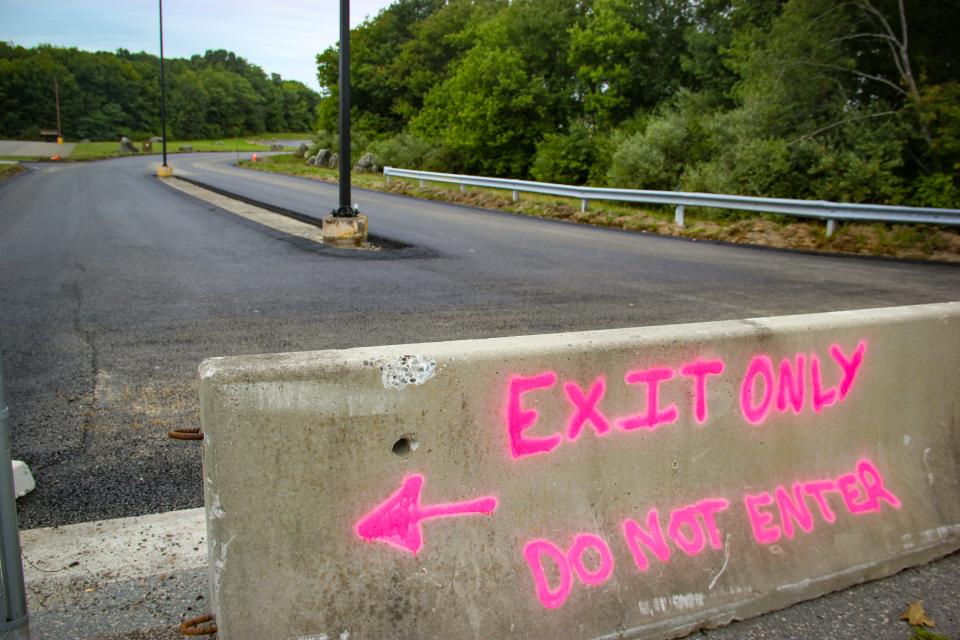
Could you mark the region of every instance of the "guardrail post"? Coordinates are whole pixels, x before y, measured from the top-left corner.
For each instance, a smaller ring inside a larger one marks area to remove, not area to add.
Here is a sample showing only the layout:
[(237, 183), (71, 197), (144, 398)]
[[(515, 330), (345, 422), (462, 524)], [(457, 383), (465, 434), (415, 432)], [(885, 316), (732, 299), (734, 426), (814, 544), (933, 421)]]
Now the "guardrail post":
[(826, 237), (831, 237), (835, 233), (836, 229), (836, 219), (827, 219), (826, 224)]
[(588, 205), (588, 199), (583, 198), (585, 199), (581, 199), (581, 213), (585, 213), (587, 211)]
[(684, 218), (684, 205), (680, 204), (676, 206), (675, 213), (675, 224), (681, 227), (683, 227), (685, 223)]
[(519, 201), (519, 191), (517, 190), (512, 190), (512, 201), (516, 203), (517, 202)]
[(392, 180), (392, 175), (388, 173), (386, 174), (385, 175), (385, 180), (387, 185), (390, 185)]
[(423, 179), (419, 179), (421, 180), (418, 180), (419, 188), (422, 189), (424, 188), (425, 183)]
[(464, 193), (467, 191), (467, 185), (464, 183), (462, 183), (458, 186), (460, 186), (460, 190), (463, 194)]
[(28, 617), (20, 545), (8, 426), (8, 411), (4, 391), (2, 361), (0, 356), (0, 585), (2, 589), (0, 600), (0, 632), (6, 640), (27, 640), (29, 636)]

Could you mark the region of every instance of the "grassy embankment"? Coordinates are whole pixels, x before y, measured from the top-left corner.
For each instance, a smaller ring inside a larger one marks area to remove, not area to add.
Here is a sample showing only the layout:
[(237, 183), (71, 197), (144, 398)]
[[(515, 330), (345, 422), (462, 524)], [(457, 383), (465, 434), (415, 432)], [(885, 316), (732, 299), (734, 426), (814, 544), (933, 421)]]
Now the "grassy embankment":
[[(167, 145), (168, 154), (179, 153), (180, 147), (192, 147), (194, 152), (256, 152), (269, 150), (271, 141), (309, 139), (312, 134), (304, 133), (283, 132), (285, 133), (268, 133), (252, 136), (211, 140), (168, 140)], [(135, 155), (121, 151), (119, 141), (110, 141), (106, 142), (78, 142), (69, 156), (63, 159), (67, 161), (80, 161), (95, 160)], [(9, 159), (27, 161), (38, 161), (49, 160), (48, 156), (32, 157), (22, 157), (2, 156), (0, 159)], [(145, 152), (141, 151), (139, 155), (155, 155), (163, 153), (161, 143), (154, 143), (152, 151)], [(142, 149), (142, 141), (134, 141), (134, 147)]]
[[(782, 216), (690, 208), (685, 211), (686, 226), (680, 227), (673, 223), (673, 209), (668, 207), (630, 205), (622, 203), (591, 201), (588, 212), (580, 213), (579, 200), (534, 194), (521, 194), (519, 202), (514, 203), (507, 191), (471, 187), (462, 193), (457, 185), (426, 182), (422, 189), (416, 180), (394, 179), (389, 186), (381, 174), (353, 174), (352, 181), (357, 187), (508, 212), (656, 234), (702, 240), (716, 240), (782, 248), (942, 261), (960, 262), (960, 233), (950, 228), (925, 225), (893, 225), (878, 223), (838, 223), (835, 234), (827, 239), (823, 222)], [(286, 154), (264, 158), (256, 163), (241, 160), (240, 165), (251, 169), (306, 177), (332, 183), (337, 181), (337, 170), (307, 166), (301, 158)]]
[(4, 180), (15, 175), (23, 170), (18, 164), (0, 164), (0, 181)]

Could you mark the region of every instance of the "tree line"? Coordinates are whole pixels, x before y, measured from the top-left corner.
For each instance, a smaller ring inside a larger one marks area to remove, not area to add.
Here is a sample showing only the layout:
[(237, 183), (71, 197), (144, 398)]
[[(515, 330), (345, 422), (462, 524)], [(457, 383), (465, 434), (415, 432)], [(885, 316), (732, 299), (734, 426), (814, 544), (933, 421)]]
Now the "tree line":
[[(0, 42), (0, 137), (37, 138), (41, 129), (56, 129), (54, 78), (59, 86), (62, 130), (67, 139), (117, 140), (124, 135), (137, 140), (160, 134), (160, 68), (158, 56), (119, 49), (116, 53), (83, 51), (46, 45), (28, 48)], [(187, 59), (165, 59), (168, 136), (180, 139), (211, 139), (269, 132), (312, 130), (319, 96), (304, 84), (270, 74), (229, 51), (213, 50)]]
[[(960, 95), (956, 0), (494, 0), (399, 0), (352, 31), (352, 115), (357, 149), (375, 152), (381, 163), (407, 167), (605, 186), (948, 207), (960, 207)], [(330, 47), (316, 57), (322, 93), (317, 112), (321, 138), (337, 130), (337, 47)]]

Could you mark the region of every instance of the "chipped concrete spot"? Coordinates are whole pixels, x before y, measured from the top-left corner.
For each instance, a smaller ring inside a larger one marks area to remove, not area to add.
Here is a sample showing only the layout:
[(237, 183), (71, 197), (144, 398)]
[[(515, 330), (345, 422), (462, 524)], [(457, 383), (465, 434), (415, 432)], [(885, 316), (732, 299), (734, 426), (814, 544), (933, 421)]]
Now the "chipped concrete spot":
[(903, 434), (903, 445), (905, 446), (909, 446), (911, 442), (911, 436), (907, 434)]
[(209, 516), (215, 519), (220, 519), (225, 517), (226, 513), (221, 504), (218, 495), (214, 494), (211, 506), (209, 510)]
[(400, 390), (411, 384), (421, 385), (436, 375), (436, 364), (435, 360), (419, 355), (404, 355), (392, 360), (380, 363), (381, 377), (383, 385), (386, 389)]

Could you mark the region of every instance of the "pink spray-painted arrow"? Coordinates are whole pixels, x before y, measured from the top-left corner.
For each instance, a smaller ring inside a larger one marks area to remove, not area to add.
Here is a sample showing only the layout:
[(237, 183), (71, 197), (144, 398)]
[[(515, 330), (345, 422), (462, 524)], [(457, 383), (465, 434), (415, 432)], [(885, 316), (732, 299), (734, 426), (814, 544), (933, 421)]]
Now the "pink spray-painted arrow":
[(477, 514), (491, 514), (497, 507), (497, 497), (485, 497), (465, 502), (433, 505), (420, 507), (420, 495), (424, 480), (423, 475), (411, 475), (404, 479), (400, 489), (358, 522), (356, 526), (356, 533), (367, 542), (380, 541), (416, 555), (423, 546), (421, 520)]

